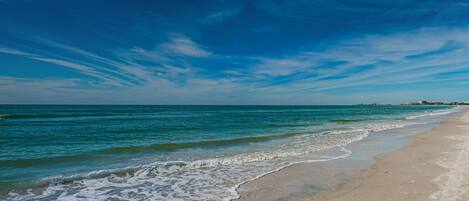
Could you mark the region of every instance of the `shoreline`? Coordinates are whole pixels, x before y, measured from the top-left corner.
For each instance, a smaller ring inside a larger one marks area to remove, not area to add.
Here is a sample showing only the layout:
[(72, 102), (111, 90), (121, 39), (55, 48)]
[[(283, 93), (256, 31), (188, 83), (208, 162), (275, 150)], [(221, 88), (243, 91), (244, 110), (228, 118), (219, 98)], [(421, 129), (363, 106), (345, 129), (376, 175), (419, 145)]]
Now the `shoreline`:
[[(466, 107), (463, 112), (458, 112), (447, 117), (436, 126), (427, 131), (411, 133), (401, 136), (409, 142), (390, 148), (372, 156), (372, 161), (363, 160), (359, 158), (352, 160), (348, 159), (335, 161), (330, 164), (296, 164), (253, 181), (248, 182), (239, 187), (240, 200), (299, 200), (318, 201), (329, 200), (334, 201), (357, 200), (439, 200), (443, 196), (449, 197), (453, 190), (443, 190), (444, 186), (450, 176), (445, 176), (446, 170), (451, 163), (441, 161), (451, 155), (459, 155), (455, 140), (450, 138), (461, 138), (461, 134), (469, 123), (469, 111)], [(453, 181), (449, 181), (446, 188), (450, 188), (456, 183), (460, 186), (466, 185), (464, 181), (459, 181), (455, 175), (464, 170), (453, 170)], [(322, 183), (322, 187), (310, 184), (313, 179), (317, 183)], [(466, 141), (465, 147), (469, 147), (469, 136)], [(451, 166), (460, 166), (460, 163)], [(458, 200), (456, 199), (443, 199), (447, 200)]]

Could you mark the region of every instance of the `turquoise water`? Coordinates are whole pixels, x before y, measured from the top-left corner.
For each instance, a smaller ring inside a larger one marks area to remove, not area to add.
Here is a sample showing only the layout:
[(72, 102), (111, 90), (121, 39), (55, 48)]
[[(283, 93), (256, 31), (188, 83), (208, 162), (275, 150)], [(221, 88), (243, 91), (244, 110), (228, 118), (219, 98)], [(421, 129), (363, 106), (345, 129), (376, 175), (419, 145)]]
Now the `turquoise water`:
[(88, 199), (112, 199), (201, 200), (222, 200), (236, 197), (236, 186), (240, 183), (289, 164), (305, 161), (322, 161), (345, 157), (350, 154), (343, 147), (374, 132), (423, 122), (424, 116), (443, 115), (455, 109), (451, 107), (419, 106), (198, 106), (24, 106), (5, 105), (0, 107), (0, 186), (4, 198), (11, 200), (36, 199), (54, 199), (65, 200), (73, 198)]

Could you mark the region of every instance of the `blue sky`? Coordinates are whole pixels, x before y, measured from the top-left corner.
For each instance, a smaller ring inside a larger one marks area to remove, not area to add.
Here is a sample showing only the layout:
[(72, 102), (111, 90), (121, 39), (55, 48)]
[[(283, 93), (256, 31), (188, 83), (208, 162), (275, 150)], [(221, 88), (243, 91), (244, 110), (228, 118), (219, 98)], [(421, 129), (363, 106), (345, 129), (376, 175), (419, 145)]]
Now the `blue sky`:
[(368, 0), (284, 1), (98, 1), (0, 0), (0, 103), (25, 104), (273, 104), (338, 104), (379, 102), (394, 103), (424, 99), (439, 101), (469, 101), (469, 1), (372, 1)]

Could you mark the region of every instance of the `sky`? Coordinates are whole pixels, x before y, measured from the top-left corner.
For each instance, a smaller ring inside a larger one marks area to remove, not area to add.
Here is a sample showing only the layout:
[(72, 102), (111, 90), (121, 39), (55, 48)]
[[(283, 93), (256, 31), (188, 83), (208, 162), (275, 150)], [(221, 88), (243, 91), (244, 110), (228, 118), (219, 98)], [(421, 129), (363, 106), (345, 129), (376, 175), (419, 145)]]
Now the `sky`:
[(314, 0), (266, 1), (262, 0), (238, 1), (221, 0), (187, 1), (174, 0), (170, 1), (74, 0), (0, 0), (0, 104), (328, 104), (395, 103), (420, 100), (441, 101), (469, 101), (469, 0), (426, 1)]

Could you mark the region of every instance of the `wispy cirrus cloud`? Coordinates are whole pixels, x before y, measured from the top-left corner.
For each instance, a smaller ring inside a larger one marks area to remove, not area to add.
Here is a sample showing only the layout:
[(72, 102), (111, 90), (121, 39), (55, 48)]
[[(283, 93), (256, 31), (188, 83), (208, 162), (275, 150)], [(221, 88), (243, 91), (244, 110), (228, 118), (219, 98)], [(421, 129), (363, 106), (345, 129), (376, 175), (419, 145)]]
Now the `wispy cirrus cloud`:
[(305, 55), (295, 55), (297, 56), (282, 58), (259, 58), (260, 63), (252, 68), (252, 72), (256, 74), (267, 76), (287, 76), (297, 72), (301, 72), (313, 67), (318, 62), (314, 57)]
[(180, 56), (202, 57), (207, 57), (213, 54), (194, 42), (189, 38), (185, 36), (178, 34), (171, 34), (169, 38), (169, 41), (159, 45), (159, 50), (164, 51), (170, 54), (176, 54)]
[(63, 67), (71, 69), (77, 72), (77, 73), (89, 76), (101, 81), (101, 84), (113, 86), (122, 86), (126, 84), (125, 81), (127, 81), (114, 76), (113, 76), (112, 72), (117, 72), (109, 69), (104, 69), (94, 66), (89, 66), (80, 62), (73, 61), (73, 59), (63, 58), (55, 58), (47, 56), (42, 55), (38, 53), (32, 53), (21, 50), (19, 50), (8, 48), (1, 48), (0, 51), (2, 53), (20, 56), (30, 59), (43, 62), (57, 65)]
[[(204, 49), (187, 37), (180, 34), (171, 34), (167, 41), (157, 45), (155, 49), (148, 50), (138, 47), (125, 50), (112, 51), (110, 55), (115, 55), (115, 57), (105, 57), (86, 51), (82, 49), (44, 38), (32, 37), (30, 39), (37, 43), (64, 51), (69, 56), (63, 56), (64, 54), (57, 55), (46, 50), (36, 49), (40, 53), (33, 53), (21, 50), (4, 47), (0, 47), (0, 53), (15, 55), (72, 69), (81, 74), (93, 77), (102, 82), (101, 84), (120, 87), (124, 86), (143, 85), (153, 81), (157, 77), (166, 76), (168, 80), (170, 76), (175, 76), (185, 74), (193, 71), (188, 67), (181, 67), (175, 66), (174, 58), (183, 57), (210, 57), (212, 53)], [(70, 54), (75, 56), (77, 58), (72, 58)], [(138, 63), (143, 60), (145, 64)], [(150, 66), (148, 62), (153, 63)]]

